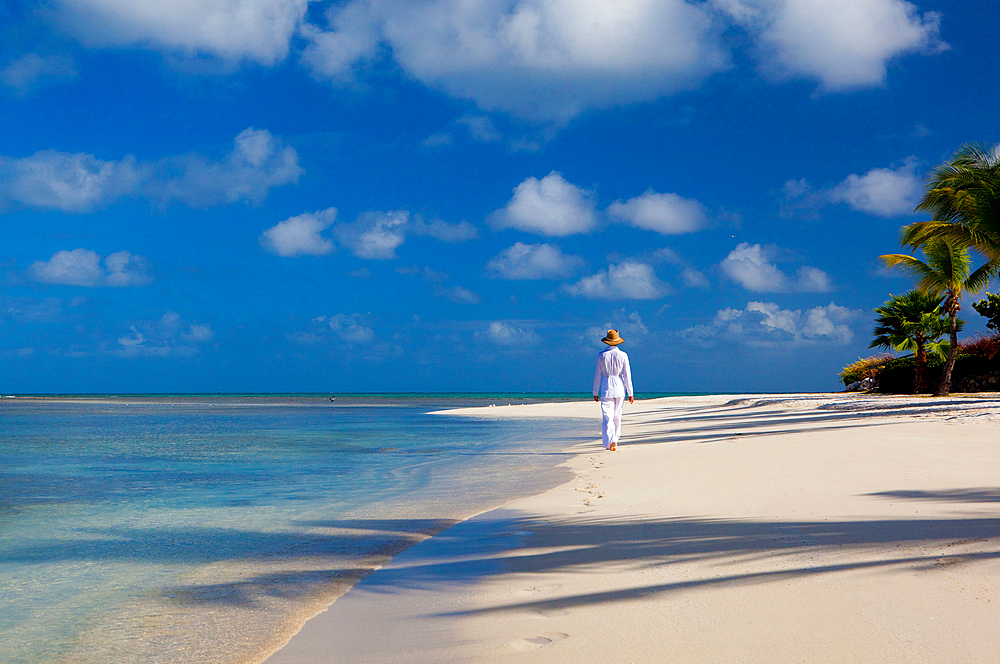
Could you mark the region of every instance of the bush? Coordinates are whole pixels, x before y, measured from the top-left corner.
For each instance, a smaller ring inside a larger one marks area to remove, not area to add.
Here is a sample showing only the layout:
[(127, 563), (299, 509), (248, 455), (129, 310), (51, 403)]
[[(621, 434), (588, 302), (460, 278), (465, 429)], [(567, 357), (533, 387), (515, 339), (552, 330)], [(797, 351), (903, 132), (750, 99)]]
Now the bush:
[(976, 356), (991, 360), (997, 356), (1000, 351), (1000, 334), (987, 337), (977, 336), (969, 340), (960, 341), (958, 345), (958, 353), (967, 355)]
[(877, 377), (882, 367), (888, 362), (893, 359), (892, 355), (886, 353), (866, 358), (860, 358), (855, 362), (844, 368), (839, 375), (845, 386), (868, 377)]
[[(952, 392), (971, 391), (998, 391), (1000, 384), (995, 378), (1000, 374), (1000, 355), (989, 358), (976, 354), (968, 354), (960, 350), (952, 374)], [(910, 394), (914, 393), (913, 384), (915, 358), (911, 355), (891, 360), (884, 365), (878, 377), (878, 392), (888, 394)], [(929, 357), (924, 393), (933, 393), (941, 377), (945, 361), (937, 357)], [(989, 383), (991, 377), (995, 379)]]

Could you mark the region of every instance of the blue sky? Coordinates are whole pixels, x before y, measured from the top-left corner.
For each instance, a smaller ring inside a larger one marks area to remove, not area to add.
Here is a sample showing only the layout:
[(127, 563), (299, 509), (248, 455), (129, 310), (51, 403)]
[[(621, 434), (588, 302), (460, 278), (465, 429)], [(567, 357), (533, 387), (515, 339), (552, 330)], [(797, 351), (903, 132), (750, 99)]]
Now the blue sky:
[[(966, 142), (996, 143), (996, 6), (989, 2), (873, 0), (506, 0), (210, 0), (171, 4), (134, 0), (52, 0), (36, 3), (0, 2), (0, 265), (0, 391), (17, 392), (502, 391), (587, 391), (604, 330), (620, 328), (639, 392), (833, 390), (840, 367), (869, 353), (874, 307), (911, 284), (879, 267), (877, 255), (897, 252), (900, 226), (926, 217), (913, 213), (928, 172)], [(966, 304), (967, 334), (985, 330), (984, 321)]]

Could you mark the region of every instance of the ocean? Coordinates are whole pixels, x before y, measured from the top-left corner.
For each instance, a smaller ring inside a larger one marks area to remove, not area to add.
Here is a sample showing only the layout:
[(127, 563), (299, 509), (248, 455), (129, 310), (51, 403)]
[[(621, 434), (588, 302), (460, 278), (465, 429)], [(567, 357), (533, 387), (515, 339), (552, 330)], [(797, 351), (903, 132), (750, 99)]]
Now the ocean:
[(150, 395), (0, 398), (0, 629), (0, 662), (7, 664), (243, 663), (260, 661), (310, 617), (396, 553), (466, 517), (566, 481), (569, 472), (558, 467), (570, 445), (599, 438), (597, 422), (494, 420), (429, 414), (446, 408), (587, 399), (589, 395), (339, 395), (331, 402), (328, 395)]

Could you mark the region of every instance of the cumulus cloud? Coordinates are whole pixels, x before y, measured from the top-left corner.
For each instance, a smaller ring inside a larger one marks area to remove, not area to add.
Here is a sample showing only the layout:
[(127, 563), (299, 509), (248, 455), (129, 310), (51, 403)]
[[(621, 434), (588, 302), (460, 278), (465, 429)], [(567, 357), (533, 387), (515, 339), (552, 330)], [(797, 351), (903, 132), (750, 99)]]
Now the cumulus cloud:
[[(584, 110), (647, 101), (697, 86), (709, 76), (732, 68), (733, 48), (747, 49), (762, 71), (776, 79), (805, 78), (818, 81), (823, 90), (838, 91), (883, 84), (889, 61), (910, 53), (931, 53), (947, 47), (938, 38), (940, 16), (934, 12), (920, 14), (914, 5), (903, 0), (717, 0), (696, 3), (683, 0), (510, 0), (353, 0), (331, 3), (319, 24), (308, 21), (308, 0), (204, 0), (200, 2), (136, 2), (132, 0), (54, 0), (54, 15), (63, 28), (88, 45), (153, 47), (181, 57), (213, 56), (227, 62), (250, 61), (272, 66), (285, 59), (294, 40), (302, 40), (301, 62), (318, 78), (341, 82), (352, 81), (386, 58), (407, 77), (457, 98), (470, 99), (487, 112), (500, 111), (538, 122), (564, 122)], [(470, 133), (480, 140), (496, 140), (496, 133), (484, 125), (469, 125)], [(723, 40), (723, 34), (742, 31), (738, 39)]]
[(55, 0), (63, 11), (61, 16), (63, 27), (86, 44), (107, 46), (152, 45), (189, 56), (208, 54), (231, 60), (245, 59), (267, 65), (280, 61), (287, 55), (290, 41), (305, 14), (309, 0), (200, 0), (196, 2), (137, 2), (133, 0)]
[(25, 207), (37, 209), (52, 209), (67, 212), (87, 212), (135, 190), (146, 175), (133, 157), (127, 156), (120, 161), (105, 161), (88, 154), (72, 154), (46, 150), (22, 159), (0, 156), (0, 211)]
[(199, 155), (189, 155), (168, 160), (159, 164), (160, 175), (151, 179), (146, 188), (148, 197), (165, 202), (180, 201), (196, 207), (204, 207), (237, 202), (261, 203), (273, 187), (297, 182), (302, 172), (296, 151), (266, 130), (248, 128), (235, 137), (233, 149), (224, 161), (210, 161)]
[(53, 209), (68, 212), (87, 212), (127, 195), (141, 196), (161, 205), (177, 201), (200, 207), (244, 201), (251, 203), (260, 203), (274, 186), (296, 182), (301, 174), (296, 151), (266, 131), (248, 128), (235, 137), (233, 149), (223, 161), (212, 161), (198, 155), (187, 155), (154, 162), (139, 162), (130, 154), (118, 161), (102, 160), (88, 154), (75, 154), (46, 150), (24, 158), (0, 157), (0, 211), (20, 208)]
[(885, 81), (887, 62), (902, 55), (915, 52), (935, 52), (948, 47), (938, 39), (940, 15), (935, 12), (919, 13), (916, 6), (904, 0), (715, 0), (715, 4), (727, 12), (738, 25), (742, 25), (753, 38), (761, 69), (775, 78), (782, 79), (803, 77), (818, 80), (825, 91), (838, 91), (880, 85)]
[(312, 325), (316, 332), (293, 335), (293, 340), (303, 345), (313, 345), (323, 341), (331, 335), (337, 340), (350, 346), (370, 344), (375, 338), (374, 330), (365, 323), (362, 314), (338, 314), (330, 316), (322, 316), (312, 319)]
[(906, 0), (713, 0), (705, 3), (635, 0), (518, 0), (502, 3), (491, 0), (355, 0), (333, 5), (326, 13), (326, 26), (304, 24), (301, 31), (308, 43), (301, 59), (320, 78), (347, 81), (381, 57), (392, 57), (403, 72), (425, 85), (474, 102), (485, 111), (502, 111), (533, 120), (563, 122), (583, 110), (648, 100), (696, 86), (708, 76), (731, 68), (732, 53), (721, 37), (727, 31), (742, 30), (746, 37), (729, 43), (744, 45), (758, 61), (760, 69), (774, 79), (805, 78), (815, 80), (828, 92), (883, 84), (889, 61), (912, 52), (932, 53), (947, 47), (938, 38), (940, 16), (934, 12), (921, 13)]
[(808, 216), (818, 216), (816, 211), (823, 206), (830, 204), (843, 203), (858, 211), (883, 217), (889, 217), (912, 214), (923, 195), (924, 185), (916, 171), (920, 164), (917, 158), (912, 156), (905, 159), (900, 166), (871, 169), (862, 175), (852, 174), (833, 187), (817, 189), (804, 179), (787, 181), (784, 185), (783, 212)]
[(0, 70), (0, 83), (9, 88), (18, 96), (24, 96), (37, 88), (50, 83), (65, 82), (76, 77), (77, 73), (73, 59), (65, 55), (54, 55), (42, 56), (36, 53), (27, 53), (14, 60), (6, 67)]
[(610, 263), (608, 269), (586, 277), (573, 284), (564, 285), (564, 289), (572, 295), (596, 299), (614, 300), (619, 299), (657, 299), (669, 292), (669, 286), (658, 279), (652, 267), (644, 263), (632, 262), (623, 262), (617, 265)]
[(493, 213), (489, 219), (497, 229), (514, 228), (546, 236), (562, 236), (591, 232), (597, 225), (597, 215), (591, 193), (568, 182), (557, 172), (553, 171), (540, 180), (530, 176), (514, 189), (514, 195), (505, 207)]
[(693, 268), (687, 267), (681, 273), (681, 278), (685, 286), (695, 288), (706, 289), (710, 288), (710, 283), (707, 277), (701, 272)]
[(804, 311), (783, 309), (776, 303), (750, 301), (743, 310), (728, 308), (718, 311), (712, 322), (687, 328), (679, 335), (697, 345), (710, 346), (721, 340), (730, 343), (745, 343), (752, 346), (793, 345), (809, 345), (817, 342), (847, 344), (853, 339), (854, 333), (849, 324), (860, 317), (863, 312), (840, 306), (833, 303)]
[(208, 324), (186, 321), (176, 312), (168, 311), (159, 320), (142, 322), (130, 326), (129, 331), (118, 338), (114, 347), (109, 350), (110, 354), (125, 357), (155, 357), (188, 356), (196, 354), (202, 345), (214, 338), (215, 333)]
[(404, 241), (410, 218), (409, 211), (390, 211), (388, 212), (368, 212), (363, 214), (353, 223), (340, 225), (334, 229), (342, 244), (360, 258), (385, 260), (397, 257), (395, 251)]
[(486, 266), (487, 273), (508, 280), (558, 279), (569, 277), (584, 265), (584, 260), (577, 256), (563, 254), (558, 246), (547, 244), (526, 244), (518, 242), (489, 261)]
[(307, 213), (290, 218), (264, 231), (258, 241), (264, 249), (281, 256), (322, 255), (331, 253), (337, 249), (331, 238), (321, 235), (328, 227), (332, 236), (343, 246), (359, 257), (364, 259), (387, 260), (397, 258), (396, 250), (405, 240), (408, 235), (433, 237), (439, 240), (452, 243), (463, 242), (478, 236), (478, 228), (464, 221), (455, 224), (436, 219), (426, 221), (418, 215), (414, 217), (406, 210), (364, 212), (353, 222), (333, 226), (337, 213), (334, 207), (322, 211)]
[(328, 29), (306, 29), (303, 34), (312, 41), (303, 58), (318, 76), (336, 79), (350, 78), (352, 67), (376, 59), (385, 46), (406, 73), (426, 85), (454, 96), (474, 100), (481, 109), (504, 111), (532, 119), (564, 121), (584, 108), (605, 107), (648, 99), (696, 85), (704, 77), (729, 67), (729, 60), (719, 41), (720, 26), (714, 25), (710, 9), (678, 0), (645, 1), (639, 0), (594, 0), (584, 3), (561, 0), (523, 0), (516, 2), (437, 0), (400, 0), (390, 3), (356, 0), (331, 7), (327, 14)]
[(337, 212), (335, 208), (329, 208), (325, 210), (303, 214), (287, 219), (264, 231), (258, 240), (261, 246), (271, 253), (286, 257), (302, 255), (324, 255), (335, 251), (333, 241), (319, 234), (334, 222)]
[(832, 288), (828, 275), (817, 268), (805, 266), (799, 268), (794, 278), (784, 273), (772, 262), (778, 253), (778, 248), (758, 244), (740, 243), (720, 264), (721, 271), (728, 277), (748, 290), (759, 292), (826, 292)]
[(607, 214), (636, 227), (667, 235), (688, 233), (700, 230), (706, 225), (706, 217), (703, 206), (699, 202), (681, 197), (672, 193), (659, 193), (649, 190), (640, 196), (624, 202), (616, 201), (607, 208)]
[(489, 324), (487, 331), (487, 338), (495, 344), (502, 346), (511, 346), (530, 345), (537, 344), (540, 340), (539, 335), (533, 330), (519, 327), (512, 323), (499, 321), (494, 321)]
[(915, 173), (918, 163), (915, 157), (910, 157), (900, 166), (894, 169), (888, 168), (875, 168), (860, 176), (853, 173), (829, 192), (829, 199), (834, 202), (842, 202), (857, 210), (883, 217), (889, 217), (913, 213), (923, 194), (924, 187), (921, 180)]
[(143, 286), (151, 282), (151, 278), (146, 274), (146, 260), (127, 251), (116, 252), (104, 258), (91, 250), (80, 248), (71, 251), (63, 250), (57, 252), (47, 261), (35, 261), (27, 270), (29, 276), (42, 283), (97, 287), (106, 286), (115, 287)]

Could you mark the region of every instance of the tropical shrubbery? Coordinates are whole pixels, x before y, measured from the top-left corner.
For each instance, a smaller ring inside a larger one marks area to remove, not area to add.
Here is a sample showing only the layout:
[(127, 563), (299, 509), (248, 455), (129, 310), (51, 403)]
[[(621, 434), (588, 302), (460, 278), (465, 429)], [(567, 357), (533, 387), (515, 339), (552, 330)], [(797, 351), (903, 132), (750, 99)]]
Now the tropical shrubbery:
[[(979, 336), (959, 342), (952, 380), (955, 391), (1000, 391), (1000, 335), (988, 336)], [(914, 393), (916, 356), (911, 355), (895, 358), (887, 353), (866, 358), (862, 358), (844, 368), (840, 375), (845, 386), (869, 377), (876, 379), (879, 391), (885, 393)], [(925, 388), (919, 392), (928, 392), (940, 377), (946, 360), (936, 354), (927, 359)]]
[(877, 379), (881, 370), (885, 364), (894, 359), (892, 355), (886, 353), (866, 358), (860, 358), (855, 362), (845, 367), (839, 375), (845, 386), (869, 378)]
[[(880, 257), (885, 266), (902, 268), (916, 279), (916, 291), (892, 298), (875, 311), (879, 316), (872, 346), (914, 353), (910, 356), (885, 361), (881, 358), (862, 359), (843, 370), (840, 377), (849, 385), (863, 371), (876, 372), (879, 392), (922, 392), (934, 384), (934, 395), (945, 396), (953, 389), (1000, 389), (1000, 358), (995, 350), (1000, 344), (998, 336), (961, 344), (956, 337), (962, 326), (957, 316), (963, 293), (977, 293), (1000, 274), (1000, 147), (962, 146), (952, 159), (934, 170), (929, 178), (926, 192), (916, 209), (930, 213), (933, 220), (904, 226), (900, 242), (913, 253), (919, 249), (925, 258), (904, 254), (890, 254)], [(989, 319), (988, 328), (1000, 330), (1000, 296), (987, 295), (986, 299), (972, 306)], [(969, 250), (979, 253), (986, 263), (973, 270)]]

